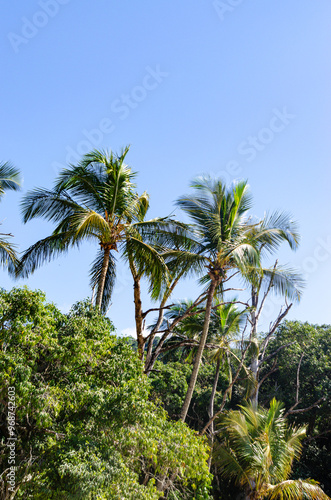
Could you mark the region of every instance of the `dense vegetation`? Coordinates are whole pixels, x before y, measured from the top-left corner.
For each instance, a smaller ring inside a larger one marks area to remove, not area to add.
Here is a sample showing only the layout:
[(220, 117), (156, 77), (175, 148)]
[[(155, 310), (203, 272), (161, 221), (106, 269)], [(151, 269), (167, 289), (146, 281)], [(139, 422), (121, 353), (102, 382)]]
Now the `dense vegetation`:
[[(0, 497), (4, 499), (185, 499), (327, 499), (331, 491), (330, 424), (330, 327), (285, 321), (293, 301), (300, 300), (304, 283), (296, 271), (278, 264), (277, 250), (284, 242), (294, 251), (299, 243), (298, 228), (288, 213), (273, 212), (259, 220), (250, 216), (251, 198), (246, 181), (226, 187), (220, 179), (198, 178), (192, 183), (193, 193), (180, 198), (177, 203), (191, 220), (187, 224), (168, 216), (148, 220), (148, 194), (137, 195), (133, 171), (124, 163), (128, 147), (119, 155), (96, 150), (84, 156), (81, 162), (61, 172), (52, 189), (36, 189), (26, 194), (21, 204), (24, 223), (37, 216), (56, 224), (51, 234), (28, 248), (19, 259), (8, 237), (0, 239), (0, 260), (13, 276), (29, 277), (40, 265), (86, 240), (95, 241), (98, 252), (90, 270), (92, 298), (75, 304), (67, 315), (62, 313), (52, 304), (47, 303), (43, 292), (20, 288), (0, 292), (0, 387), (1, 464)], [(134, 287), (136, 340), (120, 339), (106, 313), (116, 277), (114, 252), (118, 252), (130, 268)], [(189, 275), (200, 279), (201, 294), (190, 301), (173, 301), (176, 285)], [(264, 333), (259, 324), (264, 306), (274, 293), (284, 298), (284, 305)], [(19, 187), (19, 171), (7, 163), (0, 165), (0, 193)], [(145, 310), (142, 303), (141, 287), (146, 282), (155, 307)], [(276, 260), (270, 268), (263, 265), (268, 255)], [(238, 278), (245, 288), (237, 288)]]

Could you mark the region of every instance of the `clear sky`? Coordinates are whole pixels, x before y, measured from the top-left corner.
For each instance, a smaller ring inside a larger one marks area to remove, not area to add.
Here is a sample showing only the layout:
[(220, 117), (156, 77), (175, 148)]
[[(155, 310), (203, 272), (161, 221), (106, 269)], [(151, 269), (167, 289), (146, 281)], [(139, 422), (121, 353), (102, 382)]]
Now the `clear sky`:
[[(131, 143), (128, 162), (139, 174), (137, 180), (139, 193), (147, 189), (151, 202), (150, 217), (167, 215), (174, 210), (173, 201), (189, 190), (189, 181), (198, 174), (207, 173), (222, 177), (228, 182), (240, 178), (248, 179), (255, 201), (253, 213), (261, 217), (266, 210), (287, 210), (299, 223), (303, 242), (297, 252), (281, 251), (280, 260), (301, 270), (308, 280), (302, 302), (291, 311), (290, 318), (319, 323), (331, 323), (330, 291), (331, 271), (330, 175), (331, 97), (331, 0), (176, 0), (113, 1), (105, 0), (17, 0), (3, 4), (0, 18), (2, 75), (1, 79), (0, 160), (10, 160), (24, 173), (23, 193), (7, 193), (1, 204), (2, 232), (13, 232), (20, 251), (48, 234), (53, 227), (39, 220), (22, 225), (18, 205), (25, 191), (34, 187), (51, 187), (58, 170), (94, 147), (119, 150)], [(74, 302), (90, 295), (88, 269), (98, 245), (86, 245), (79, 251), (74, 251), (42, 267), (27, 281), (14, 281), (1, 271), (1, 285), (6, 288), (24, 284), (44, 290), (48, 298), (66, 312)], [(118, 281), (109, 315), (120, 332), (134, 327), (132, 284), (125, 266), (119, 265)], [(176, 296), (194, 298), (197, 289), (190, 283), (183, 283)], [(277, 308), (270, 306), (270, 321)]]

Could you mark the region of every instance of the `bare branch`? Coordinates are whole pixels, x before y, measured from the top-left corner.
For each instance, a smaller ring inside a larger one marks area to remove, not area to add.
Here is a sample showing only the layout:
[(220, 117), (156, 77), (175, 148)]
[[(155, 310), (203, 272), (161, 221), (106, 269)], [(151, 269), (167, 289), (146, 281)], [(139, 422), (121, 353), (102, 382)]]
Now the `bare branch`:
[(287, 344), (281, 346), (268, 356), (265, 358), (261, 359), (261, 361), (259, 362), (259, 366), (260, 365), (265, 362), (272, 358), (282, 350), (291, 345), (295, 344), (295, 342), (291, 342)]
[(175, 305), (176, 304), (171, 304), (167, 306), (161, 306), (157, 308), (153, 308), (149, 309), (145, 312), (142, 313), (142, 317), (144, 318), (151, 312), (159, 311), (163, 309), (169, 309)]
[[(272, 287), (274, 278), (274, 273), (271, 278), (267, 289), (265, 292), (258, 311), (256, 315), (256, 320), (258, 321), (259, 318), (263, 309), (265, 301)], [(273, 270), (275, 272), (276, 267), (278, 263), (278, 260), (276, 260)], [(262, 278), (261, 277), (259, 288), (261, 287), (262, 282)]]
[(261, 386), (266, 379), (273, 373), (279, 370), (279, 367), (275, 366), (277, 365), (277, 358), (274, 362), (272, 367), (270, 371), (264, 375), (260, 381), (258, 383), (258, 388), (259, 390)]
[(291, 414), (296, 414), (305, 412), (310, 410), (319, 405), (319, 403), (320, 403), (326, 399), (323, 397), (318, 400), (307, 408), (299, 409), (295, 409), (300, 403), (299, 397), (300, 379), (300, 371), (302, 360), (304, 356), (304, 351), (301, 355), (298, 365), (297, 371), (296, 386), (296, 393), (295, 404), (285, 413), (284, 417), (286, 417)]
[[(308, 407), (301, 409), (290, 409), (285, 413), (284, 417), (286, 417), (291, 414), (296, 414), (305, 412), (310, 410), (318, 406), (321, 402), (325, 401), (325, 397), (322, 397), (314, 403)], [(293, 408), (298, 405), (295, 405), (291, 408)]]
[(306, 443), (316, 439), (318, 439), (322, 436), (323, 436), (331, 432), (331, 429), (329, 429), (325, 431), (309, 438), (305, 440)]
[(282, 307), (281, 309), (278, 315), (278, 316), (272, 325), (270, 325), (269, 333), (268, 334), (265, 338), (261, 344), (262, 355), (261, 357), (263, 360), (265, 353), (266, 349), (269, 342), (276, 329), (284, 318), (288, 313), (292, 306), (291, 302), (286, 308), (284, 312), (282, 312)]

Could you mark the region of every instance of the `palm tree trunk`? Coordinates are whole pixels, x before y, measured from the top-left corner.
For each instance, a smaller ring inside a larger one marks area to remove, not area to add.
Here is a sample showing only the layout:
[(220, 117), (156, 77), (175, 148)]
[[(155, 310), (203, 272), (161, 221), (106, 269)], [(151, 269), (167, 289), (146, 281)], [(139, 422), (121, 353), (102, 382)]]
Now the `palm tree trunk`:
[[(214, 415), (214, 402), (220, 371), (220, 357), (218, 357), (216, 367), (216, 369), (212, 391), (209, 403), (208, 413), (209, 419), (212, 419)], [(208, 460), (208, 464), (209, 470), (210, 472), (212, 461), (212, 455), (214, 440), (214, 422), (212, 422), (210, 428), (210, 432), (211, 434), (210, 439), (211, 443), (210, 450), (210, 454)]]
[(107, 246), (104, 249), (104, 254), (102, 268), (98, 285), (98, 288), (96, 300), (96, 305), (100, 312), (101, 308), (105, 283), (107, 273), (109, 265), (110, 248), (111, 247)]
[(204, 323), (197, 355), (196, 355), (192, 373), (188, 388), (183, 406), (181, 411), (180, 420), (185, 421), (187, 414), (191, 401), (196, 383), (197, 378), (202, 357), (208, 333), (209, 326), (212, 307), (213, 298), (216, 286), (216, 281), (212, 279), (208, 292), (207, 300)]
[[(250, 367), (252, 373), (254, 384), (253, 392), (250, 396), (250, 400), (254, 408), (257, 409), (258, 403), (258, 383), (259, 355), (258, 351), (253, 353), (251, 362)], [(251, 297), (252, 297), (251, 326), (252, 324), (251, 331), (251, 340), (257, 341), (257, 321), (256, 310), (258, 302), (258, 297), (256, 289), (252, 287)]]
[[(217, 360), (215, 376), (211, 395), (209, 404), (208, 413), (210, 419), (213, 417), (214, 413), (214, 401), (220, 372), (220, 358), (217, 359)], [(210, 427), (211, 434), (213, 435), (214, 431), (214, 423), (213, 421)]]
[(140, 359), (143, 359), (144, 352), (145, 340), (143, 336), (143, 317), (141, 297), (140, 279), (138, 276), (134, 276), (134, 296), (135, 314), (136, 332), (138, 347), (138, 354)]

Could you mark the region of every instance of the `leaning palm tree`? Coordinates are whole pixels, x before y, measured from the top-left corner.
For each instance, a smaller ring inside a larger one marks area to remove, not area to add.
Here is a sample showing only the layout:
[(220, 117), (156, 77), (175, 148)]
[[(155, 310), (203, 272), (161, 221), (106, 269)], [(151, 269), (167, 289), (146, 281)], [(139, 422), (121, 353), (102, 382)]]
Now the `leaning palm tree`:
[(284, 411), (283, 404), (273, 399), (268, 411), (259, 406), (256, 410), (250, 403), (240, 406), (240, 410), (230, 411), (221, 417), (219, 424), (219, 444), (214, 452), (215, 462), (223, 478), (232, 480), (245, 491), (247, 500), (294, 500), (307, 499), (325, 500), (330, 499), (318, 485), (316, 481), (310, 479), (302, 480), (289, 480), (293, 461), (299, 458), (302, 447), (301, 442), (305, 435), (306, 431), (305, 427), (296, 428), (288, 426), (287, 422), (283, 415)]
[(124, 161), (129, 149), (127, 146), (119, 155), (104, 151), (95, 150), (85, 155), (79, 163), (61, 171), (52, 190), (36, 189), (28, 193), (21, 204), (24, 223), (34, 218), (40, 217), (56, 224), (52, 234), (32, 245), (23, 255), (18, 272), (20, 276), (27, 276), (43, 263), (72, 247), (79, 246), (86, 240), (95, 241), (99, 244), (100, 249), (91, 267), (90, 282), (92, 289), (96, 291), (95, 305), (103, 312), (107, 310), (115, 280), (115, 253), (120, 252), (129, 258), (130, 263), (138, 262), (139, 270), (145, 270), (148, 264), (155, 263), (165, 266), (157, 251), (144, 241), (141, 235), (152, 231), (143, 220), (148, 204), (148, 197), (146, 193), (140, 196), (136, 193), (133, 181), (135, 174)]
[[(0, 163), (0, 201), (6, 190), (12, 190), (16, 191), (20, 189), (21, 183), (21, 178), (20, 171), (9, 162)], [(10, 272), (13, 272), (18, 262), (15, 247), (8, 241), (7, 237), (13, 235), (9, 234), (0, 233), (0, 265), (7, 267)]]
[(236, 273), (247, 274), (247, 269), (253, 267), (260, 268), (260, 260), (259, 243), (265, 242), (264, 247), (266, 251), (278, 246), (285, 238), (294, 249), (297, 244), (296, 234), (284, 227), (275, 227), (270, 230), (260, 222), (254, 224), (246, 215), (251, 206), (251, 198), (248, 192), (247, 182), (243, 181), (238, 183), (228, 190), (222, 181), (206, 178), (200, 178), (193, 182), (192, 186), (195, 190), (195, 195), (180, 198), (177, 203), (193, 221), (192, 239), (197, 243), (190, 252), (169, 252), (170, 257), (176, 255), (178, 262), (192, 262), (191, 270), (201, 272), (207, 268), (207, 274), (202, 278), (202, 282), (207, 285), (207, 298), (205, 310), (205, 319), (200, 341), (198, 352), (196, 356), (191, 378), (181, 414), (181, 420), (185, 420), (195, 386), (201, 360), (207, 337), (214, 295), (217, 290), (222, 290), (224, 283)]

